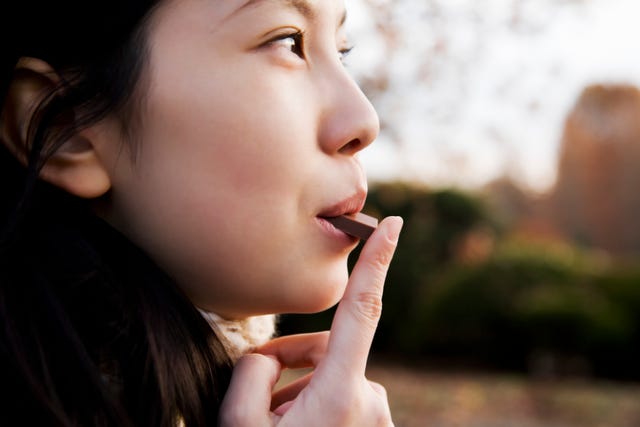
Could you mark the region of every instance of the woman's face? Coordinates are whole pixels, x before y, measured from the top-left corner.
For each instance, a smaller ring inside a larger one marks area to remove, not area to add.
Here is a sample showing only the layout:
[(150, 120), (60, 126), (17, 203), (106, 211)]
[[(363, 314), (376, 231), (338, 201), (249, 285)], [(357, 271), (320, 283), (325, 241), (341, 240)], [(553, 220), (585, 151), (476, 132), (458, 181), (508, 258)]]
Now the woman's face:
[(170, 0), (157, 10), (149, 31), (150, 60), (139, 137), (141, 141), (134, 163), (113, 144), (101, 149), (112, 178), (112, 197), (103, 215), (140, 246), (177, 281), (196, 305), (231, 318), (264, 313), (320, 311), (334, 304), (341, 296), (347, 281), (346, 258), (357, 242), (321, 218), (361, 210), (366, 192), (366, 179), (355, 154), (377, 137), (378, 119), (372, 107), (343, 67), (339, 53), (349, 47), (343, 33), (344, 7), (341, 0)]

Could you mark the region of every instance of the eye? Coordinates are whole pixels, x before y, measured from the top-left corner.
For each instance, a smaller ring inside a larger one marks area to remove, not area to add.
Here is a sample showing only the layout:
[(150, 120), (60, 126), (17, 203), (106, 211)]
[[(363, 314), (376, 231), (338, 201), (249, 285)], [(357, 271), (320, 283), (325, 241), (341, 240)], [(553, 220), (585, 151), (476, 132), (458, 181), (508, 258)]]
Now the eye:
[(298, 31), (294, 33), (285, 34), (278, 36), (268, 42), (269, 45), (277, 47), (281, 47), (285, 48), (293, 53), (303, 60), (305, 57), (304, 53), (303, 38), (303, 32)]
[(339, 60), (344, 63), (347, 57), (352, 51), (355, 48), (352, 46), (347, 48), (341, 49), (338, 52), (338, 54)]

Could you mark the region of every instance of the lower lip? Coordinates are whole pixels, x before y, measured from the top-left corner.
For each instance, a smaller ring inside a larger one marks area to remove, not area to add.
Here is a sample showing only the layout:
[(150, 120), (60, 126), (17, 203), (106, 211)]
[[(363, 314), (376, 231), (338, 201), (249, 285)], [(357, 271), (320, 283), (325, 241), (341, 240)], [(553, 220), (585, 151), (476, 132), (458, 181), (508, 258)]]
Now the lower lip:
[(342, 242), (346, 245), (351, 245), (358, 242), (359, 239), (348, 234), (336, 228), (335, 226), (325, 219), (321, 217), (315, 217), (320, 226), (323, 231), (331, 237)]

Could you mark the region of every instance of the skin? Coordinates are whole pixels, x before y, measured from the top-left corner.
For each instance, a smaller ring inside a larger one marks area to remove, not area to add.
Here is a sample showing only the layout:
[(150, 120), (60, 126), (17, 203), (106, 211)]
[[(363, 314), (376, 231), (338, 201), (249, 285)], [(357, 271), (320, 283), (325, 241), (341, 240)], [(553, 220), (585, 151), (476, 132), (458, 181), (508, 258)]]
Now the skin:
[[(141, 149), (129, 157), (116, 118), (108, 118), (78, 133), (44, 166), (42, 177), (70, 193), (87, 198), (102, 197), (96, 211), (148, 253), (179, 284), (196, 305), (228, 318), (280, 312), (312, 312), (322, 310), (341, 300), (330, 332), (281, 337), (239, 360), (219, 414), (222, 426), (388, 426), (392, 423), (385, 389), (364, 377), (368, 353), (381, 312), (384, 279), (402, 227), (401, 218), (386, 218), (369, 238), (350, 277), (347, 272), (346, 258), (358, 241), (326, 225), (320, 217), (360, 210), (366, 194), (366, 180), (356, 155), (377, 137), (378, 116), (340, 62), (340, 51), (348, 47), (342, 28), (345, 8), (341, 0), (168, 0), (153, 15), (149, 39), (151, 56), (144, 80), (146, 88), (140, 128), (135, 130)], [(54, 70), (38, 59), (24, 58), (19, 65), (23, 71), (10, 89), (3, 113), (3, 141), (10, 147), (24, 146), (31, 105), (57, 78)], [(311, 375), (274, 393), (274, 386), (283, 368), (314, 367)]]
[[(339, 1), (290, 2), (286, 1), (215, 1), (189, 0), (171, 2), (159, 10), (152, 24), (150, 69), (142, 126), (137, 136), (142, 142), (134, 164), (116, 148), (117, 126), (107, 121), (94, 139), (106, 141), (95, 146), (112, 182), (111, 200), (101, 214), (156, 259), (181, 285), (196, 305), (231, 319), (267, 313), (320, 311), (335, 304), (343, 294), (348, 276), (345, 260), (357, 241), (328, 235), (318, 224), (318, 213), (356, 194), (358, 199), (349, 209), (356, 209), (366, 191), (366, 180), (356, 154), (372, 142), (378, 134), (378, 116), (340, 61), (340, 50), (348, 47), (341, 24), (345, 6)], [(302, 43), (288, 36), (301, 31), (305, 33)]]
[[(235, 367), (229, 389), (222, 404), (220, 425), (227, 427), (276, 426), (385, 426), (393, 426), (385, 388), (379, 384), (368, 381), (365, 376), (367, 358), (381, 311), (381, 302), (385, 276), (396, 246), (402, 222), (397, 216), (385, 219), (367, 242), (350, 278), (344, 296), (339, 305), (329, 333), (280, 337), (263, 346), (257, 353), (244, 356)], [(273, 390), (282, 368), (314, 367), (311, 375), (274, 393)]]
[[(280, 338), (240, 360), (235, 369), (230, 387), (222, 406), (220, 423), (225, 426), (300, 425), (371, 426), (392, 426), (385, 388), (365, 378), (366, 359), (380, 314), (384, 278), (397, 241), (402, 221), (388, 218), (368, 242), (349, 282), (346, 261), (357, 240), (324, 228), (317, 215), (361, 209), (367, 183), (356, 155), (378, 136), (378, 119), (375, 111), (341, 64), (339, 51), (347, 47), (341, 27), (345, 6), (338, 0), (299, 2), (264, 0), (246, 7), (246, 1), (192, 1), (176, 2), (160, 10), (151, 32), (151, 74), (142, 135), (143, 147), (134, 166), (112, 152), (100, 156), (110, 165), (113, 197), (107, 217), (164, 266), (196, 304), (230, 318), (273, 312), (311, 312), (325, 309), (342, 298), (331, 333)], [(282, 368), (306, 365), (315, 367), (313, 375), (276, 393), (272, 391)], [(303, 42), (287, 36), (304, 31)]]

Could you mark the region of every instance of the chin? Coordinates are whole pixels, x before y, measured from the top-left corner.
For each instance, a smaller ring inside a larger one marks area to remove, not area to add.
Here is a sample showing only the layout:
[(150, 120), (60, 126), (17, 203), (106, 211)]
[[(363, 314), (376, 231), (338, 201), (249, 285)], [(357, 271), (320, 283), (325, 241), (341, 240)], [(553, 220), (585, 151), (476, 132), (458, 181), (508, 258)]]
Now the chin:
[(316, 277), (312, 279), (308, 279), (310, 284), (302, 294), (298, 295), (299, 301), (291, 301), (298, 307), (290, 312), (310, 314), (320, 312), (329, 309), (339, 302), (343, 296), (348, 280), (348, 271), (345, 265), (320, 278)]

